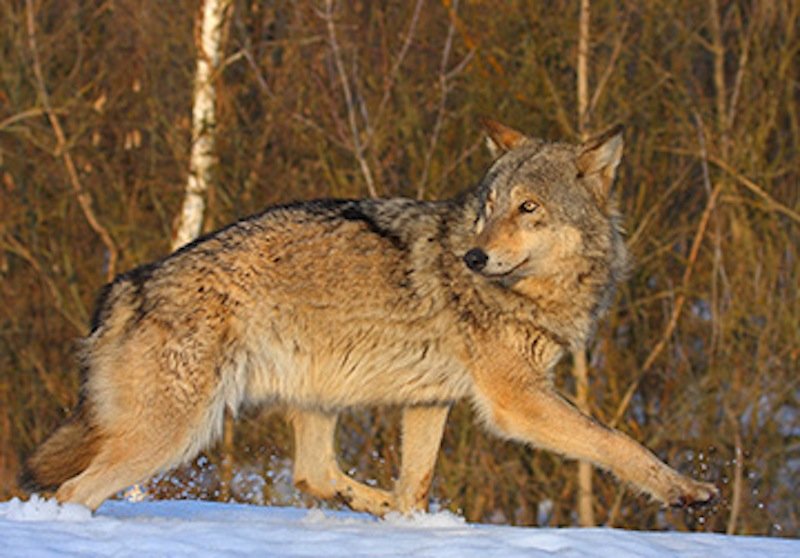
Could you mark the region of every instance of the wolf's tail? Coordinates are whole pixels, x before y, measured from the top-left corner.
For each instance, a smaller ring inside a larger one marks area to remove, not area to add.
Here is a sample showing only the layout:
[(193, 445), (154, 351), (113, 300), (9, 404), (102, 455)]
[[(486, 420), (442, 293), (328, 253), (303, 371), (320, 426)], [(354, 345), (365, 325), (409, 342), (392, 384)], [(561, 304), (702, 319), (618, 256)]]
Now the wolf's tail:
[(87, 468), (98, 451), (99, 439), (97, 428), (92, 425), (89, 411), (84, 401), (75, 411), (71, 417), (45, 440), (26, 461), (20, 480), (20, 485), (30, 492), (54, 489), (67, 480), (79, 474)]

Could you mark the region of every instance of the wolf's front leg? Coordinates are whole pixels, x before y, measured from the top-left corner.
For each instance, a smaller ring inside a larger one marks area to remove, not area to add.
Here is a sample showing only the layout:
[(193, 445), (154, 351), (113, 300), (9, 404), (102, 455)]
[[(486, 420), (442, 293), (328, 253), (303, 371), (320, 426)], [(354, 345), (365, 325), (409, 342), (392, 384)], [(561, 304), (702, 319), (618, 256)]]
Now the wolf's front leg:
[[(571, 405), (555, 392), (544, 378), (531, 377), (530, 367), (521, 358), (495, 357), (483, 360), (484, 366), (474, 372), (476, 389), (475, 398), (490, 424), (506, 436), (574, 458), (588, 461), (615, 474), (619, 478), (632, 484), (664, 503), (673, 506), (689, 506), (709, 503), (718, 497), (719, 490), (711, 484), (696, 481), (679, 473), (662, 462), (651, 452), (621, 432), (603, 426)], [(500, 361), (506, 366), (499, 370)]]

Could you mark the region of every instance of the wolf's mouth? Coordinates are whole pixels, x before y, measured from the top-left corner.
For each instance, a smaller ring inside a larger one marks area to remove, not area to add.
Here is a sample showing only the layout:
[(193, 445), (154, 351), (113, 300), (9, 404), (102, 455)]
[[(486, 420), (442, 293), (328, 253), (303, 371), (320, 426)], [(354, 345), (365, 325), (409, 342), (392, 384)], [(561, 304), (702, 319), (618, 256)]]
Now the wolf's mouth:
[(515, 271), (516, 271), (525, 265), (530, 260), (530, 256), (528, 256), (519, 263), (508, 270), (503, 272), (495, 273), (489, 273), (481, 270), (481, 274), (491, 279), (496, 279), (500, 280), (505, 279), (513, 275)]

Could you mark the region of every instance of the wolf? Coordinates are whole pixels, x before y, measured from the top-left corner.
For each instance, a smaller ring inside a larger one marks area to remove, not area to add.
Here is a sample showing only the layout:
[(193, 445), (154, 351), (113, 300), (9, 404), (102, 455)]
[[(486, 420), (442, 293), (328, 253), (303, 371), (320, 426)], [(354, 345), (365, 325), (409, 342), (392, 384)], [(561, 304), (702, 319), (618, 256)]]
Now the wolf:
[[(719, 495), (716, 486), (680, 475), (633, 439), (584, 415), (554, 390), (551, 371), (566, 351), (587, 345), (629, 263), (612, 185), (624, 150), (620, 128), (579, 145), (536, 139), (494, 121), (486, 121), (488, 141), (498, 155), (477, 186), (452, 199), (432, 202), (407, 199), (319, 200), (272, 207), (193, 242), (165, 258), (120, 275), (100, 292), (89, 335), (80, 343), (79, 360), (83, 376), (79, 403), (71, 416), (26, 461), (25, 482), (33, 490), (55, 489), (58, 501), (80, 503), (92, 509), (123, 488), (189, 460), (219, 436), (226, 406), (234, 413), (243, 405), (275, 405), (285, 409), (295, 431), (293, 478), (296, 487), (322, 498), (339, 498), (354, 509), (377, 514), (426, 510), (433, 472), (449, 408), (458, 400), (469, 399), (482, 422), (497, 435), (595, 464), (668, 506), (706, 505)], [(365, 485), (342, 473), (333, 447), (337, 416), (344, 409), (367, 406), (402, 407), (402, 465), (391, 490)]]

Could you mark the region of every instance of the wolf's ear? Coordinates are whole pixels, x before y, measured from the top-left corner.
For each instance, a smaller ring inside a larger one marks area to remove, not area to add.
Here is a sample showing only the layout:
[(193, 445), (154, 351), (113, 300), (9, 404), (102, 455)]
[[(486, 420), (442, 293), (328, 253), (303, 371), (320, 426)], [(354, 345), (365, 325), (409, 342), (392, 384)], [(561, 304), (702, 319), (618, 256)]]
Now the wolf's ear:
[(523, 134), (488, 118), (484, 118), (480, 120), (487, 133), (486, 143), (488, 148), (492, 154), (492, 156), (496, 158), (522, 144), (528, 138)]
[(579, 178), (585, 178), (590, 180), (600, 198), (605, 200), (608, 196), (616, 174), (616, 170), (621, 160), (623, 151), (623, 133), (624, 129), (622, 125), (618, 125), (607, 132), (589, 140), (582, 145), (576, 160), (576, 164), (579, 172)]

